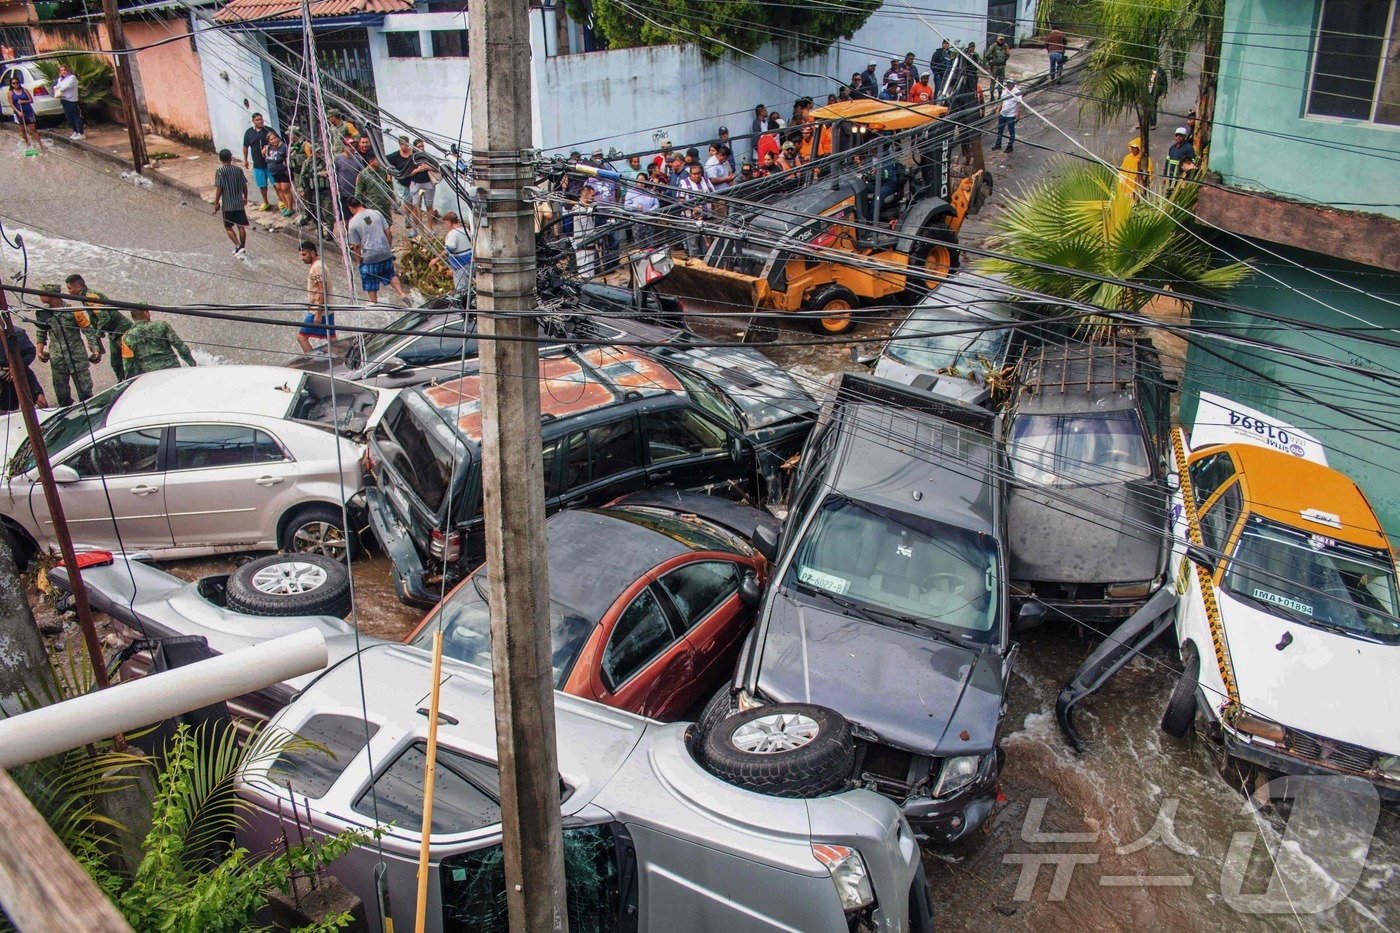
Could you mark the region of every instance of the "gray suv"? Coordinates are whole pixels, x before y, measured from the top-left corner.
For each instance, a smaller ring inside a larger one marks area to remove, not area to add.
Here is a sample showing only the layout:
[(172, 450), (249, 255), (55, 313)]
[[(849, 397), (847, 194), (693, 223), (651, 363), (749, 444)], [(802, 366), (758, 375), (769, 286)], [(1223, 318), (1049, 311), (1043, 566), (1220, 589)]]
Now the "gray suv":
[[(573, 933), (612, 931), (684, 931), (848, 933), (853, 930), (932, 932), (931, 904), (914, 834), (894, 804), (864, 789), (802, 799), (767, 796), (726, 783), (700, 766), (691, 751), (693, 726), (659, 723), (562, 694), (555, 694), (569, 918)], [(320, 837), (348, 829), (384, 828), (384, 836), (334, 863), (329, 870), (369, 906), (371, 929), (383, 930), (374, 880), (380, 863), (397, 927), (413, 928), (427, 726), (422, 697), (430, 678), (430, 657), (415, 649), (378, 644), (328, 670), (272, 723), (323, 744), (331, 753), (289, 758), (272, 771), (249, 775), (240, 792), (254, 806), (238, 842), (254, 852), (270, 851), (301, 831)], [(443, 933), (507, 931), (491, 674), (448, 659), (444, 663), (426, 929)], [(366, 719), (359, 718), (364, 684), (373, 684)]]

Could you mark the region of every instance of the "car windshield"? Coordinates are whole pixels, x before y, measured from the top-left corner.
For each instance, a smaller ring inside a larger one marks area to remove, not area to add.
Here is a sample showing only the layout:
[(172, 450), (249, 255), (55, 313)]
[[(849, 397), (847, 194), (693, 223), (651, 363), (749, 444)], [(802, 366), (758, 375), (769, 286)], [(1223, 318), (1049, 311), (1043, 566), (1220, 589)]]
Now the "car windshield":
[(1090, 414), (1050, 415), (1020, 414), (1013, 422), (1008, 453), (1016, 479), (1033, 485), (1071, 487), (1118, 483), (1150, 477), (1152, 472), (1142, 430), (1135, 410), (1120, 410)]
[(439, 416), (436, 409), (417, 392), (406, 392), (391, 402), (373, 435), (374, 449), (392, 468), (429, 511), (437, 513), (451, 487), (454, 468), (471, 457), (456, 434)]
[(1388, 552), (1346, 544), (1326, 535), (1291, 527), (1251, 514), (1224, 574), (1223, 586), (1229, 593), (1297, 622), (1392, 643), (1400, 643), (1400, 607), (1394, 562)]
[(404, 339), (403, 332), (423, 330), (431, 316), (425, 313), (413, 312), (402, 316), (388, 325), (385, 332), (365, 336), (363, 361), (374, 362), (391, 348)]
[[(131, 383), (124, 382), (110, 388), (85, 401), (81, 401), (52, 415), (42, 426), (44, 442), (51, 459), (55, 458), (74, 443), (99, 431), (104, 425), (112, 407)], [(18, 447), (11, 463), (10, 475), (14, 476), (32, 469), (35, 465), (30, 443), (26, 438)]]
[(733, 400), (729, 398), (709, 381), (695, 373), (688, 372), (679, 367), (674, 367), (671, 372), (683, 386), (690, 397), (704, 410), (734, 430), (741, 430)]
[[(443, 653), (448, 657), (490, 670), (491, 665), (490, 616), (485, 567), (481, 567), (467, 582), (460, 586), (437, 608), (409, 643), (416, 647), (431, 651), (433, 631), (443, 628)], [(556, 689), (561, 689), (596, 622), (585, 618), (571, 608), (551, 601), (550, 610), (553, 680)]]
[[(1011, 332), (1010, 328), (995, 326), (985, 319), (945, 306), (916, 308), (891, 338), (886, 351), (889, 356), (907, 365), (936, 372), (968, 370), (975, 366), (982, 368), (999, 365)], [(1005, 306), (992, 305), (995, 310)]]
[(987, 535), (833, 495), (827, 499), (796, 552), (785, 579), (785, 585), (856, 601), (864, 607), (983, 642), (998, 639), (998, 567), (996, 543)]

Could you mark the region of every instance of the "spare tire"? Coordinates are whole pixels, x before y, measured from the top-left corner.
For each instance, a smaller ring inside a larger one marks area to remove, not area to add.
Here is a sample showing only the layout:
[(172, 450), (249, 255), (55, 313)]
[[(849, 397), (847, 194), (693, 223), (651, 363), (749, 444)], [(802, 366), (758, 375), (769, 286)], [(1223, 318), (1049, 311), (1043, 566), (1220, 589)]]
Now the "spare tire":
[(711, 773), (733, 785), (772, 796), (802, 798), (825, 795), (845, 788), (854, 772), (855, 750), (849, 722), (829, 708), (808, 704), (778, 704), (763, 706), (727, 716), (702, 737), (701, 762)]
[(322, 555), (306, 553), (287, 553), (263, 557), (246, 563), (229, 576), (226, 586), (226, 605), (230, 610), (258, 616), (298, 616), (315, 615), (346, 616), (351, 606), (351, 590), (349, 573), (343, 562)]

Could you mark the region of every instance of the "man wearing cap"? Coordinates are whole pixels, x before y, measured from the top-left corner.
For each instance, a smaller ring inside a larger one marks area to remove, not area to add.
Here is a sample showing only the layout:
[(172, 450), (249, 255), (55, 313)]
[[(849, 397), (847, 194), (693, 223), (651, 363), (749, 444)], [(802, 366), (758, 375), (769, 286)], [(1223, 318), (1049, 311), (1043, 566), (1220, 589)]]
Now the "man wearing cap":
[(673, 148), (670, 138), (664, 136), (659, 140), (660, 150), (652, 159), (653, 163), (659, 156), (664, 171), (668, 171)]
[(993, 79), (1000, 84), (1006, 84), (1006, 68), (1010, 51), (1004, 36), (998, 35), (995, 41), (985, 54), (985, 64)]
[[(66, 310), (62, 299), (44, 295), (35, 317), (35, 337), (37, 344), (37, 359), (50, 364), (53, 386), (57, 403), (62, 407), (73, 404), (72, 390), (76, 389), (78, 400), (85, 401), (93, 395), (93, 384), (90, 369), (90, 363), (101, 361), (103, 349), (100, 333), (92, 326), (88, 314), (80, 309)], [(49, 292), (62, 291), (56, 283), (44, 283), (40, 289)]]
[(883, 75), (882, 80), (882, 84), (887, 87), (892, 81), (897, 85), (902, 81), (902, 64), (901, 59), (895, 58), (890, 59), (890, 67)]
[(1016, 137), (1016, 124), (1022, 104), (1022, 98), (1014, 78), (1006, 82), (1000, 102), (996, 141), (993, 150), (998, 151), (1002, 149), (1002, 141), (1004, 131), (1008, 140), (1005, 150), (1008, 155), (1013, 151)]
[(930, 83), (930, 72), (924, 71), (916, 83), (911, 86), (909, 94), (909, 102), (917, 104), (931, 103), (934, 98), (934, 90)]
[(873, 60), (869, 62), (865, 71), (861, 73), (861, 86), (865, 96), (872, 97), (876, 96), (879, 89), (875, 71), (878, 63)]
[(751, 133), (749, 145), (752, 156), (756, 163), (760, 158), (758, 147), (759, 138), (767, 130), (767, 122), (768, 110), (765, 104), (758, 104), (754, 109), (754, 117), (751, 124)]
[(878, 99), (882, 101), (900, 101), (899, 82), (898, 77), (887, 77), (885, 88), (879, 94)]
[(1174, 142), (1169, 148), (1164, 164), (1164, 175), (1168, 192), (1177, 185), (1184, 173), (1193, 171), (1196, 167), (1196, 153), (1186, 126), (1178, 126), (1174, 132)]
[(668, 167), (668, 184), (673, 187), (678, 187), (687, 174), (686, 164), (684, 155), (679, 152), (676, 152), (671, 155)]
[(932, 86), (936, 90), (941, 88), (947, 73), (951, 66), (954, 56), (948, 40), (944, 39), (939, 49), (935, 50), (930, 60), (930, 68), (932, 79)]

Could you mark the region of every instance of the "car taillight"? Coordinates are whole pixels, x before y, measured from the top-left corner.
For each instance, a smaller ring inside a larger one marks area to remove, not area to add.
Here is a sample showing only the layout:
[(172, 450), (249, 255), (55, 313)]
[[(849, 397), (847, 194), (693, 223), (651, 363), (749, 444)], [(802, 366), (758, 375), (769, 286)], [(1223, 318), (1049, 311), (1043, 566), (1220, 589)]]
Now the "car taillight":
[(429, 553), (435, 559), (444, 561), (448, 563), (455, 563), (461, 556), (462, 535), (460, 531), (445, 532), (435, 529), (431, 532)]
[(46, 87), (41, 85), (33, 88), (31, 92), (33, 97), (50, 95), (50, 90)]

